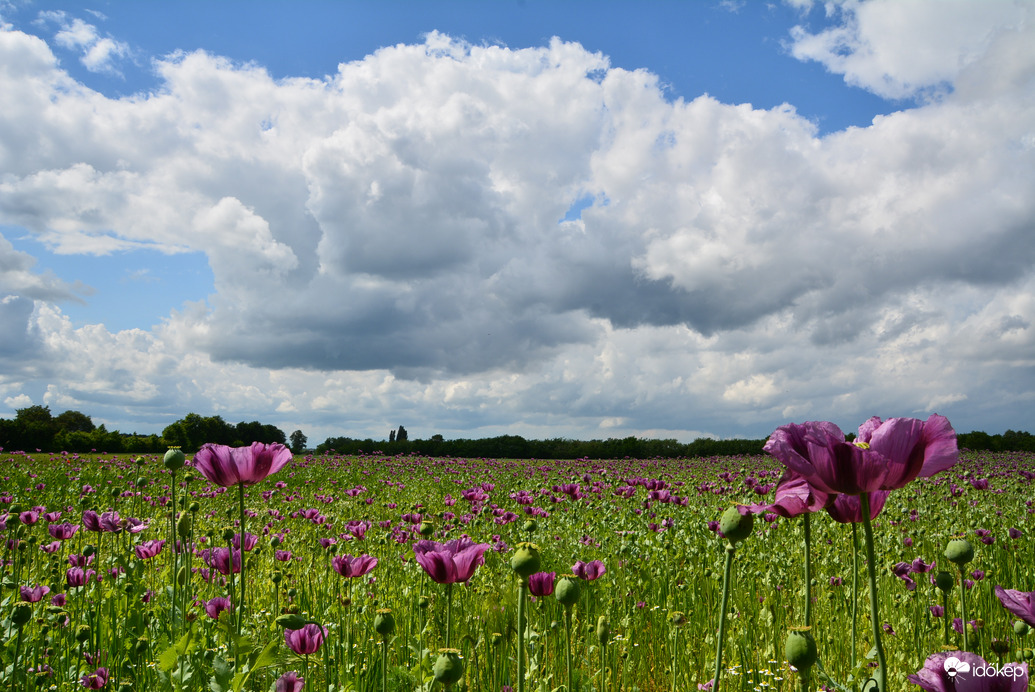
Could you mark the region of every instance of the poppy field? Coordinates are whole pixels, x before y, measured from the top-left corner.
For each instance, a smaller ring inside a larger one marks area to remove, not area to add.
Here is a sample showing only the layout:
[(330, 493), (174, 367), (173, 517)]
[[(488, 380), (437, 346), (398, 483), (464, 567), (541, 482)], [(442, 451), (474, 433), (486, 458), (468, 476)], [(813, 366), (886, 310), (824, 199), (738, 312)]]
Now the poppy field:
[(0, 454), (0, 631), (0, 690), (486, 690), (749, 690), (754, 692), (805, 689), (878, 690), (937, 689), (1027, 689), (1033, 636), (1035, 454), (957, 452), (935, 417), (920, 425), (899, 466), (891, 435), (904, 433), (891, 421), (865, 424), (854, 444), (834, 429), (786, 426), (773, 434), (765, 456), (659, 459), (541, 461), (365, 455), (294, 456), (278, 445), (235, 448), (207, 445), (194, 455)]

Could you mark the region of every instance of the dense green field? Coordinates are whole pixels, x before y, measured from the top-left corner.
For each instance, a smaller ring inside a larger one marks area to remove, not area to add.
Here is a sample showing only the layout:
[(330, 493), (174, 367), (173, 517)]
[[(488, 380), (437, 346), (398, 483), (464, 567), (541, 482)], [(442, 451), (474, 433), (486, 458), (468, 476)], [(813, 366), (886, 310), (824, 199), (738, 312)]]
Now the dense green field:
[[(3, 569), (0, 689), (79, 689), (104, 683), (105, 689), (271, 690), (285, 671), (297, 671), (307, 690), (381, 690), (386, 657), (388, 689), (429, 689), (437, 651), (449, 635), (465, 666), (458, 690), (517, 689), (517, 582), (509, 561), (520, 541), (537, 543), (544, 572), (571, 573), (576, 562), (601, 561), (607, 572), (581, 584), (581, 595), (570, 613), (574, 688), (584, 690), (691, 690), (711, 679), (716, 648), (725, 543), (710, 526), (728, 507), (770, 499), (782, 469), (769, 457), (719, 457), (689, 460), (525, 461), (408, 457), (296, 457), (287, 467), (245, 491), (245, 543), (244, 618), (233, 620), (242, 585), (206, 549), (225, 548), (241, 534), (238, 488), (215, 487), (187, 466), (173, 476), (158, 457), (2, 453), (0, 457), (0, 505)], [(892, 690), (916, 689), (905, 680), (945, 644), (944, 617), (935, 617), (930, 606), (944, 606), (948, 618), (960, 617), (960, 575), (942, 556), (948, 540), (965, 535), (975, 547), (976, 558), (966, 566), (969, 649), (994, 663), (1023, 659), (1034, 635), (1019, 636), (992, 589), (1035, 590), (1035, 554), (1031, 539), (1035, 454), (965, 454), (953, 469), (894, 492), (874, 524), (879, 601)], [(734, 553), (722, 688), (744, 690), (795, 690), (798, 680), (783, 659), (787, 628), (804, 623), (803, 521), (764, 515)], [(853, 525), (838, 524), (822, 512), (812, 516), (814, 633), (823, 668), (839, 681), (865, 679), (871, 646), (865, 568), (860, 558), (858, 592), (853, 592)], [(552, 595), (528, 601), (527, 689), (553, 690), (567, 685), (565, 610)], [(449, 587), (432, 581), (414, 558), (421, 527), (430, 540), (445, 542), (463, 536), (488, 547), (469, 581)], [(290, 651), (277, 616), (293, 612), (326, 628), (319, 650), (304, 656)], [(369, 573), (349, 579), (331, 566), (334, 556), (372, 555), (378, 562)], [(390, 607), (396, 628), (385, 640), (372, 627), (378, 610)], [(947, 598), (930, 582), (938, 570), (951, 568), (958, 582)], [(931, 572), (895, 576), (893, 566), (918, 560), (939, 565)], [(235, 604), (214, 620), (203, 605), (226, 596)], [(87, 531), (83, 513), (92, 511), (109, 518), (100, 531)], [(57, 540), (50, 526), (79, 525), (69, 539)], [(603, 652), (596, 630), (601, 614), (609, 624)], [(138, 547), (167, 540), (154, 558)], [(182, 517), (172, 526), (173, 486)], [(853, 602), (859, 603), (856, 642), (852, 640)], [(23, 588), (48, 587), (37, 602)], [(181, 553), (173, 554), (171, 537), (178, 529)], [(949, 644), (958, 648), (963, 637), (950, 629)]]

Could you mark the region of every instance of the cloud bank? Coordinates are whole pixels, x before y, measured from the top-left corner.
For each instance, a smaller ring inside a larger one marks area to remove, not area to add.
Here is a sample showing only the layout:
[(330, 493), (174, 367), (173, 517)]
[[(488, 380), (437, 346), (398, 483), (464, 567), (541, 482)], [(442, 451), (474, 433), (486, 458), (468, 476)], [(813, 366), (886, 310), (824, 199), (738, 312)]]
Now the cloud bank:
[[(33, 273), (33, 260), (0, 237), (0, 398), (16, 401), (30, 390), (55, 410), (83, 409), (124, 429), (158, 429), (189, 410), (305, 428), (314, 441), (328, 434), (375, 435), (404, 422), (414, 435), (478, 436), (508, 431), (540, 437), (763, 435), (787, 420), (834, 419), (849, 427), (872, 415), (945, 413), (963, 430), (1021, 428), (1035, 391), (1035, 45), (1031, 5), (958, 3), (848, 2), (831, 6), (827, 29), (792, 31), (787, 49), (885, 97), (917, 100), (870, 125), (823, 136), (789, 104), (766, 111), (709, 98), (671, 101), (651, 71), (614, 69), (605, 56), (556, 38), (538, 49), (471, 44), (434, 32), (421, 44), (386, 47), (321, 79), (273, 79), (260, 66), (236, 64), (202, 51), (166, 56), (153, 64), (162, 85), (154, 92), (113, 100), (70, 79), (44, 40), (9, 28), (0, 33), (0, 146), (0, 224), (36, 238), (57, 254), (103, 254), (145, 248), (206, 255), (216, 289), (205, 303), (187, 303), (149, 331), (72, 325), (59, 303), (88, 293), (89, 279)], [(97, 49), (97, 65), (112, 65), (94, 30), (65, 19), (56, 41)]]

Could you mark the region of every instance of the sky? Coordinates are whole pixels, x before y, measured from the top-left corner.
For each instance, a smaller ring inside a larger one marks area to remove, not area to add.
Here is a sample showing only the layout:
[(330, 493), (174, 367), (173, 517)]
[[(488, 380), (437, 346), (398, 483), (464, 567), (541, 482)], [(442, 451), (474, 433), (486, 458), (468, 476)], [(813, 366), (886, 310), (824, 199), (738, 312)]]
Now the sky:
[(382, 439), (401, 424), (413, 439), (521, 435), (531, 438), (762, 438), (784, 423), (830, 419), (849, 432), (870, 417), (946, 415), (959, 432), (1035, 428), (1035, 2), (1003, 0), (684, 1), (314, 2), (0, 2), (0, 413), (0, 418), (33, 404), (83, 412), (112, 430), (153, 434), (190, 412), (302, 430), (313, 444), (332, 436)]

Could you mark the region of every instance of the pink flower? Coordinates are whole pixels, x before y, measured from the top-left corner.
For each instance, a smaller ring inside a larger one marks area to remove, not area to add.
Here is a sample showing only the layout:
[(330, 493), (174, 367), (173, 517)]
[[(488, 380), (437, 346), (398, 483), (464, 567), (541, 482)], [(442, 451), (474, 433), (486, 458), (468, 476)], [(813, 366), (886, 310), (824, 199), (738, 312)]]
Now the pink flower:
[(312, 623), (308, 623), (303, 628), (296, 630), (285, 630), (285, 641), (288, 647), (295, 653), (299, 655), (306, 655), (316, 653), (322, 644), (324, 639), (324, 632), (322, 626)]
[(276, 682), (275, 692), (302, 692), (304, 688), (304, 678), (300, 678), (295, 671), (290, 671), (283, 674)]
[(50, 524), (48, 527), (48, 531), (52, 537), (58, 540), (67, 540), (73, 537), (80, 527), (79, 525), (75, 525), (68, 523), (62, 524)]
[(534, 596), (539, 598), (552, 595), (554, 591), (556, 574), (555, 572), (538, 572), (529, 576), (528, 583), (529, 592)]
[(134, 546), (134, 551), (137, 557), (142, 560), (150, 559), (158, 555), (162, 550), (166, 540), (151, 540)]
[(109, 673), (107, 668), (102, 667), (97, 669), (91, 674), (83, 676), (80, 681), (83, 687), (90, 689), (101, 689), (106, 686), (109, 677)]
[(193, 456), (193, 466), (212, 483), (224, 487), (255, 484), (282, 469), (292, 458), (290, 451), (283, 445), (275, 443), (271, 445), (256, 442), (249, 446), (233, 448), (224, 445), (206, 444)]
[[(996, 669), (979, 656), (968, 652), (953, 651), (933, 654), (925, 660), (924, 667), (906, 679), (927, 692), (1026, 692), (1028, 685), (1028, 664), (1007, 663), (1002, 669)], [(996, 670), (996, 674), (987, 674), (990, 667)], [(976, 669), (983, 669), (984, 675), (978, 674)]]
[(341, 575), (348, 578), (356, 578), (367, 574), (373, 570), (378, 563), (378, 559), (366, 554), (354, 557), (350, 555), (336, 556), (332, 559), (332, 568)]
[(31, 603), (39, 602), (50, 590), (49, 586), (38, 585), (34, 587), (22, 586), (20, 588), (20, 593), (22, 600)]
[(594, 560), (588, 563), (585, 563), (581, 561), (577, 561), (572, 567), (572, 573), (581, 578), (587, 581), (593, 581), (604, 575), (607, 571), (605, 565), (599, 560)]
[(1023, 592), (1016, 590), (1009, 590), (997, 585), (994, 590), (996, 595), (1005, 609), (1025, 622), (1030, 626), (1035, 627), (1035, 592)]
[(224, 597), (217, 597), (205, 602), (204, 603), (204, 608), (208, 616), (214, 620), (218, 620), (220, 613), (224, 611), (232, 611), (232, 605), (229, 599)]
[(484, 554), (491, 546), (487, 544), (475, 544), (467, 535), (461, 538), (449, 541), (444, 544), (427, 540), (416, 541), (413, 546), (416, 560), (432, 579), (440, 584), (465, 583), (472, 577), (478, 566), (484, 564)]

